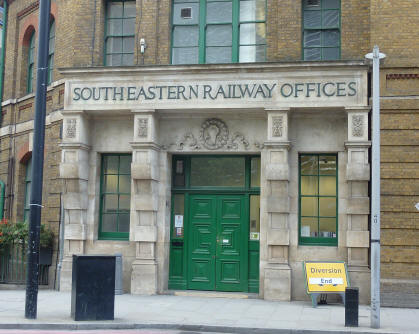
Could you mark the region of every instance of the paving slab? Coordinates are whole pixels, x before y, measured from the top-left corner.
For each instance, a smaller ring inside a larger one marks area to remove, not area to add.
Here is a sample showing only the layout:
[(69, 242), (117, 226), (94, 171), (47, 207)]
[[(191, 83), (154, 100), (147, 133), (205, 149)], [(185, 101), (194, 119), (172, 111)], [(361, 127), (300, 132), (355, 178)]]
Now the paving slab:
[(232, 333), (271, 334), (269, 333), (304, 334), (326, 333), (331, 334), (356, 333), (419, 334), (419, 309), (381, 308), (381, 329), (370, 329), (370, 306), (359, 305), (359, 327), (345, 327), (345, 307), (340, 304), (321, 305), (312, 309), (310, 301), (276, 302), (252, 298), (237, 297), (232, 294), (189, 294), (143, 296), (127, 294), (115, 296), (115, 319), (107, 321), (74, 321), (71, 317), (71, 293), (48, 290), (39, 290), (38, 297), (37, 319), (32, 320), (24, 318), (25, 300), (25, 290), (0, 290), (0, 329), (51, 329), (89, 330), (112, 329), (156, 329)]

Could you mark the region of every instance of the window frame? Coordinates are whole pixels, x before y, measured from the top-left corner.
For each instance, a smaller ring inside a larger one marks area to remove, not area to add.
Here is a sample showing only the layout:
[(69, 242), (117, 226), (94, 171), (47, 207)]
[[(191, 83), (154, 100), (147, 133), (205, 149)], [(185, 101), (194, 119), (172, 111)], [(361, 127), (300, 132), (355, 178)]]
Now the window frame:
[[(23, 221), (28, 221), (29, 219), (30, 207), (28, 199), (28, 195), (30, 200), (30, 194), (31, 188), (30, 188), (32, 181), (32, 158), (30, 157), (27, 161), (25, 165), (25, 170), (26, 168), (25, 175), (25, 185), (24, 190), (25, 188), (23, 215)], [(28, 190), (29, 188), (29, 192), (28, 194)]]
[(34, 76), (35, 56), (35, 30), (33, 30), (29, 39), (29, 43), (27, 57), (28, 61), (27, 70), (27, 88), (26, 90), (28, 94), (33, 92), (33, 82)]
[[(299, 245), (309, 245), (337, 246), (338, 244), (339, 221), (338, 210), (339, 199), (338, 184), (339, 181), (338, 176), (339, 172), (338, 157), (338, 153), (300, 153), (298, 156), (298, 227), (298, 235)], [(336, 237), (320, 237), (319, 235), (316, 237), (303, 237), (301, 234), (301, 222), (303, 217), (315, 217), (313, 216), (302, 216), (302, 210), (301, 199), (304, 197), (314, 197), (318, 199), (323, 198), (336, 198), (336, 204), (335, 217), (328, 216), (320, 217), (319, 204), (319, 199), (317, 202), (317, 232), (319, 232), (319, 222), (320, 218), (335, 218), (336, 230)], [(320, 176), (324, 176), (328, 177), (333, 176), (328, 174), (322, 175), (319, 172), (319, 156), (333, 156), (336, 160), (336, 170), (335, 174), (336, 184), (335, 196), (327, 195), (319, 195)], [(317, 195), (302, 195), (301, 186), (301, 176), (317, 176)], [(304, 156), (317, 156), (317, 175), (306, 174), (302, 174), (301, 169), (301, 158)]]
[[(267, 0), (264, 1), (265, 13), (264, 20), (257, 20), (259, 19), (242, 21), (240, 19), (240, 6), (241, 0), (236, 0), (231, 0), (232, 6), (232, 18), (231, 22), (206, 23), (207, 13), (207, 0), (197, 0), (199, 11), (198, 23), (194, 24), (174, 24), (174, 8), (175, 4), (182, 4), (186, 5), (193, 3), (186, 0), (184, 1), (180, 0), (179, 2), (172, 1), (171, 30), (170, 64), (175, 65), (204, 64), (208, 64), (206, 57), (206, 50), (207, 46), (206, 39), (206, 31), (208, 26), (223, 25), (231, 24), (232, 28), (231, 60), (227, 63), (240, 63), (240, 46), (264, 46), (265, 59), (259, 62), (266, 62), (266, 56), (267, 47), (266, 36), (267, 8)], [(187, 26), (198, 26), (198, 63), (173, 63), (174, 56), (173, 55), (173, 50), (176, 49), (187, 48), (185, 47), (174, 47), (174, 33), (175, 27), (184, 27)], [(257, 24), (261, 23), (265, 24), (265, 43), (245, 44), (240, 44), (240, 29), (242, 24), (252, 24), (250, 23)], [(211, 0), (211, 2), (225, 2), (222, 0)], [(242, 0), (243, 2), (252, 0)]]
[[(339, 0), (339, 8), (323, 8), (323, 0), (319, 0), (320, 2), (320, 8), (319, 10), (322, 14), (324, 10), (339, 10), (339, 22), (337, 26), (332, 28), (323, 28), (321, 23), (320, 27), (310, 28), (305, 28), (304, 20), (304, 16), (306, 11), (313, 11), (313, 9), (306, 9), (305, 6), (304, 0), (301, 3), (302, 12), (301, 27), (302, 31), (301, 36), (301, 56), (304, 61), (326, 61), (341, 60), (341, 44), (342, 32), (341, 25), (342, 19), (341, 12), (341, 0)], [(322, 37), (321, 35), (321, 42), (320, 46), (316, 47), (305, 47), (304, 42), (304, 34), (306, 30), (316, 31), (320, 31), (320, 33), (324, 31), (331, 30), (339, 30), (338, 51), (338, 58), (334, 59), (327, 60), (323, 58), (323, 49), (336, 48), (336, 46), (329, 47), (323, 46)], [(305, 49), (310, 49), (313, 48), (321, 48), (321, 58), (314, 60), (306, 60), (304, 53)]]
[[(100, 185), (99, 200), (100, 201), (99, 208), (99, 219), (98, 240), (112, 240), (129, 241), (129, 232), (106, 232), (102, 231), (102, 227), (104, 212), (104, 195), (109, 194), (117, 194), (119, 199), (119, 195), (129, 195), (131, 200), (131, 193), (123, 193), (119, 192), (119, 175), (130, 175), (130, 190), (131, 188), (131, 172), (128, 174), (124, 173), (120, 174), (120, 157), (125, 156), (131, 157), (132, 162), (132, 153), (105, 153), (101, 155), (100, 181)], [(105, 157), (116, 156), (118, 157), (118, 169), (117, 174), (104, 174), (105, 164)], [(116, 193), (110, 192), (106, 192), (104, 188), (105, 175), (118, 175), (118, 188)], [(130, 217), (131, 206), (129, 210), (119, 210), (119, 202), (118, 200), (118, 208), (115, 213), (119, 216), (122, 211), (126, 215), (127, 212)]]
[[(103, 56), (104, 54), (103, 62), (104, 66), (110, 66), (114, 67), (121, 66), (133, 66), (135, 62), (134, 60), (135, 52), (135, 31), (136, 27), (134, 22), (134, 30), (133, 34), (129, 35), (124, 35), (122, 30), (122, 35), (108, 35), (108, 21), (111, 19), (118, 19), (122, 21), (125, 19), (132, 19), (132, 18), (136, 19), (136, 15), (125, 18), (123, 17), (125, 8), (125, 3), (131, 2), (132, 4), (137, 2), (134, 0), (107, 0), (105, 8), (105, 20), (104, 35)], [(118, 37), (122, 38), (131, 37), (134, 39), (134, 45), (133, 52), (124, 52), (123, 49), (123, 43), (121, 52), (108, 52), (107, 47), (107, 42), (108, 38), (113, 38)], [(113, 2), (119, 2), (123, 3), (123, 13), (121, 18), (108, 18), (108, 5)], [(113, 55), (116, 54), (121, 54), (121, 60), (120, 64), (116, 65), (111, 65), (107, 64), (107, 55)], [(125, 54), (133, 54), (133, 63), (129, 65), (122, 65), (122, 56)]]
[[(55, 20), (52, 18), (50, 23), (48, 40), (49, 44), (48, 53), (48, 70), (47, 81), (47, 85), (49, 85), (52, 83), (53, 79), (54, 60), (55, 48)], [(51, 51), (51, 43), (52, 39), (54, 41), (53, 44), (54, 47)], [(51, 30), (52, 26), (54, 28), (53, 35), (51, 35)]]

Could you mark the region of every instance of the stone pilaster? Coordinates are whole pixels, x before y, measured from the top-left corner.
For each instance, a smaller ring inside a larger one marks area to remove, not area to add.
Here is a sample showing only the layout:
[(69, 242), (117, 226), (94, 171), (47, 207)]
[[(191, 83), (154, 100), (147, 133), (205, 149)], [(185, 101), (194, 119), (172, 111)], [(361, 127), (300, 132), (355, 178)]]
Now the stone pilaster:
[(265, 210), (261, 210), (263, 214), (261, 228), (261, 273), (263, 273), (263, 298), (270, 300), (282, 300), (287, 301), (291, 299), (291, 269), (289, 265), (289, 230), (288, 219), (290, 210), (289, 181), (289, 164), (288, 153), (290, 146), (288, 139), (288, 129), (289, 109), (282, 110), (267, 110), (268, 124), (267, 132), (268, 136), (262, 156), (262, 166), (264, 166), (263, 181), (264, 188), (261, 192), (262, 201), (265, 205)]
[(368, 151), (371, 144), (368, 140), (368, 118), (369, 108), (346, 108), (348, 119), (348, 140), (345, 144), (347, 152), (346, 181), (348, 182), (347, 215), (348, 227), (346, 233), (346, 242), (348, 253), (348, 268), (351, 285), (360, 288), (360, 303), (368, 303), (370, 299), (370, 272), (368, 267), (369, 232), (368, 228), (369, 206), (368, 185), (370, 178), (370, 167), (368, 157)]
[(158, 122), (153, 110), (146, 111), (134, 111), (134, 132), (132, 146), (133, 152), (131, 169), (132, 183), (130, 241), (136, 241), (136, 258), (132, 265), (131, 286), (131, 294), (153, 294), (157, 293), (158, 269), (156, 259), (157, 233), (157, 217), (159, 201), (159, 181), (160, 177), (159, 164), (159, 148), (156, 143)]
[(72, 254), (80, 255), (84, 253), (87, 225), (88, 191), (87, 192), (88, 182), (89, 164), (88, 160), (89, 156), (89, 137), (88, 135), (89, 121), (86, 115), (82, 112), (68, 111), (63, 111), (63, 138), (61, 146), (62, 150), (62, 154), (60, 166), (60, 177), (63, 181), (64, 234), (64, 254), (61, 273), (60, 290), (67, 291), (71, 290), (72, 276)]

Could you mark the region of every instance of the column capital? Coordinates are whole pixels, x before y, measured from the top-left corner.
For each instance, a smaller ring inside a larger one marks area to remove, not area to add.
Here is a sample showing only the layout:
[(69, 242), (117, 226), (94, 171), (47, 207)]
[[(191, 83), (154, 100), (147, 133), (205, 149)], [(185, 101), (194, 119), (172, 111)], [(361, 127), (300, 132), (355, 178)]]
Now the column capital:
[(347, 113), (355, 112), (358, 113), (369, 113), (371, 111), (371, 107), (369, 106), (359, 107), (361, 106), (349, 106), (344, 108)]
[(131, 112), (135, 114), (148, 114), (148, 115), (156, 113), (156, 110), (154, 109), (132, 109)]

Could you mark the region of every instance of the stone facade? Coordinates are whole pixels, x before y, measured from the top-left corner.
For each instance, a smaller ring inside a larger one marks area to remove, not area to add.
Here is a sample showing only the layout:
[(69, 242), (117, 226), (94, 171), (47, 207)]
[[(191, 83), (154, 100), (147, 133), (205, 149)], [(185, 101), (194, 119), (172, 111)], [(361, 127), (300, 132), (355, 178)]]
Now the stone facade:
[[(217, 149), (217, 153), (230, 153), (237, 144), (237, 152), (261, 154), (263, 168), (261, 178), (260, 296), (267, 299), (306, 299), (301, 262), (316, 252), (316, 260), (342, 260), (347, 262), (352, 285), (361, 287), (362, 302), (369, 301), (369, 225), (370, 131), (368, 102), (363, 100), (331, 103), (322, 101), (308, 106), (316, 113), (310, 113), (304, 100), (249, 101), (225, 107), (215, 106), (211, 100), (181, 104), (150, 101), (141, 105), (107, 104), (98, 109), (71, 102), (71, 89), (94, 78), (100, 83), (105, 76), (110, 82), (126, 85), (140, 81), (147, 84), (151, 77), (178, 85), (201, 75), (205, 81), (219, 82), (223, 75), (250, 81), (269, 80), (268, 84), (278, 83), (272, 74), (279, 74), (284, 81), (295, 78), (297, 72), (316, 81), (332, 70), (340, 77), (349, 70), (348, 78), (369, 70), (362, 60), (376, 43), (387, 56), (381, 74), (382, 242), (382, 293), (384, 305), (418, 306), (419, 302), (418, 218), (415, 206), (418, 201), (418, 140), (419, 52), (417, 8), (419, 1), (397, 1), (397, 12), (389, 1), (363, 0), (341, 1), (341, 58), (346, 62), (300, 62), (302, 53), (302, 2), (267, 0), (266, 35), (267, 61), (278, 64), (272, 67), (235, 65), (160, 66), (170, 64), (172, 1), (136, 0), (134, 68), (97, 68), (104, 64), (104, 34), (106, 1), (52, 0), (51, 9), (56, 25), (53, 83), (48, 87), (42, 222), (51, 226), (56, 233), (54, 259), (58, 257), (60, 219), (65, 226), (61, 282), (55, 282), (55, 264), (50, 269), (50, 286), (71, 287), (71, 254), (123, 253), (124, 291), (135, 293), (160, 293), (167, 290), (170, 232), (171, 156), (179, 152), (192, 154), (209, 152), (209, 148), (193, 146), (195, 140), (199, 145), (199, 129), (206, 119), (219, 118), (235, 133), (240, 134), (230, 148)], [(31, 155), (35, 101), (33, 93), (27, 94), (27, 56), (30, 33), (38, 30), (38, 2), (33, 0), (9, 0), (2, 114), (0, 129), (0, 179), (6, 183), (5, 217), (17, 222), (23, 218), (25, 164)], [(298, 152), (337, 152), (339, 168), (338, 248), (303, 246), (298, 244)], [(132, 191), (129, 242), (98, 240), (100, 152), (132, 152)], [(144, 55), (140, 51), (140, 39), (147, 41)], [(60, 203), (64, 203), (64, 213), (60, 218)], [(324, 140), (321, 133), (327, 133), (331, 141)], [(367, 86), (362, 86), (363, 94), (368, 92)], [(366, 77), (359, 81), (364, 85)]]

